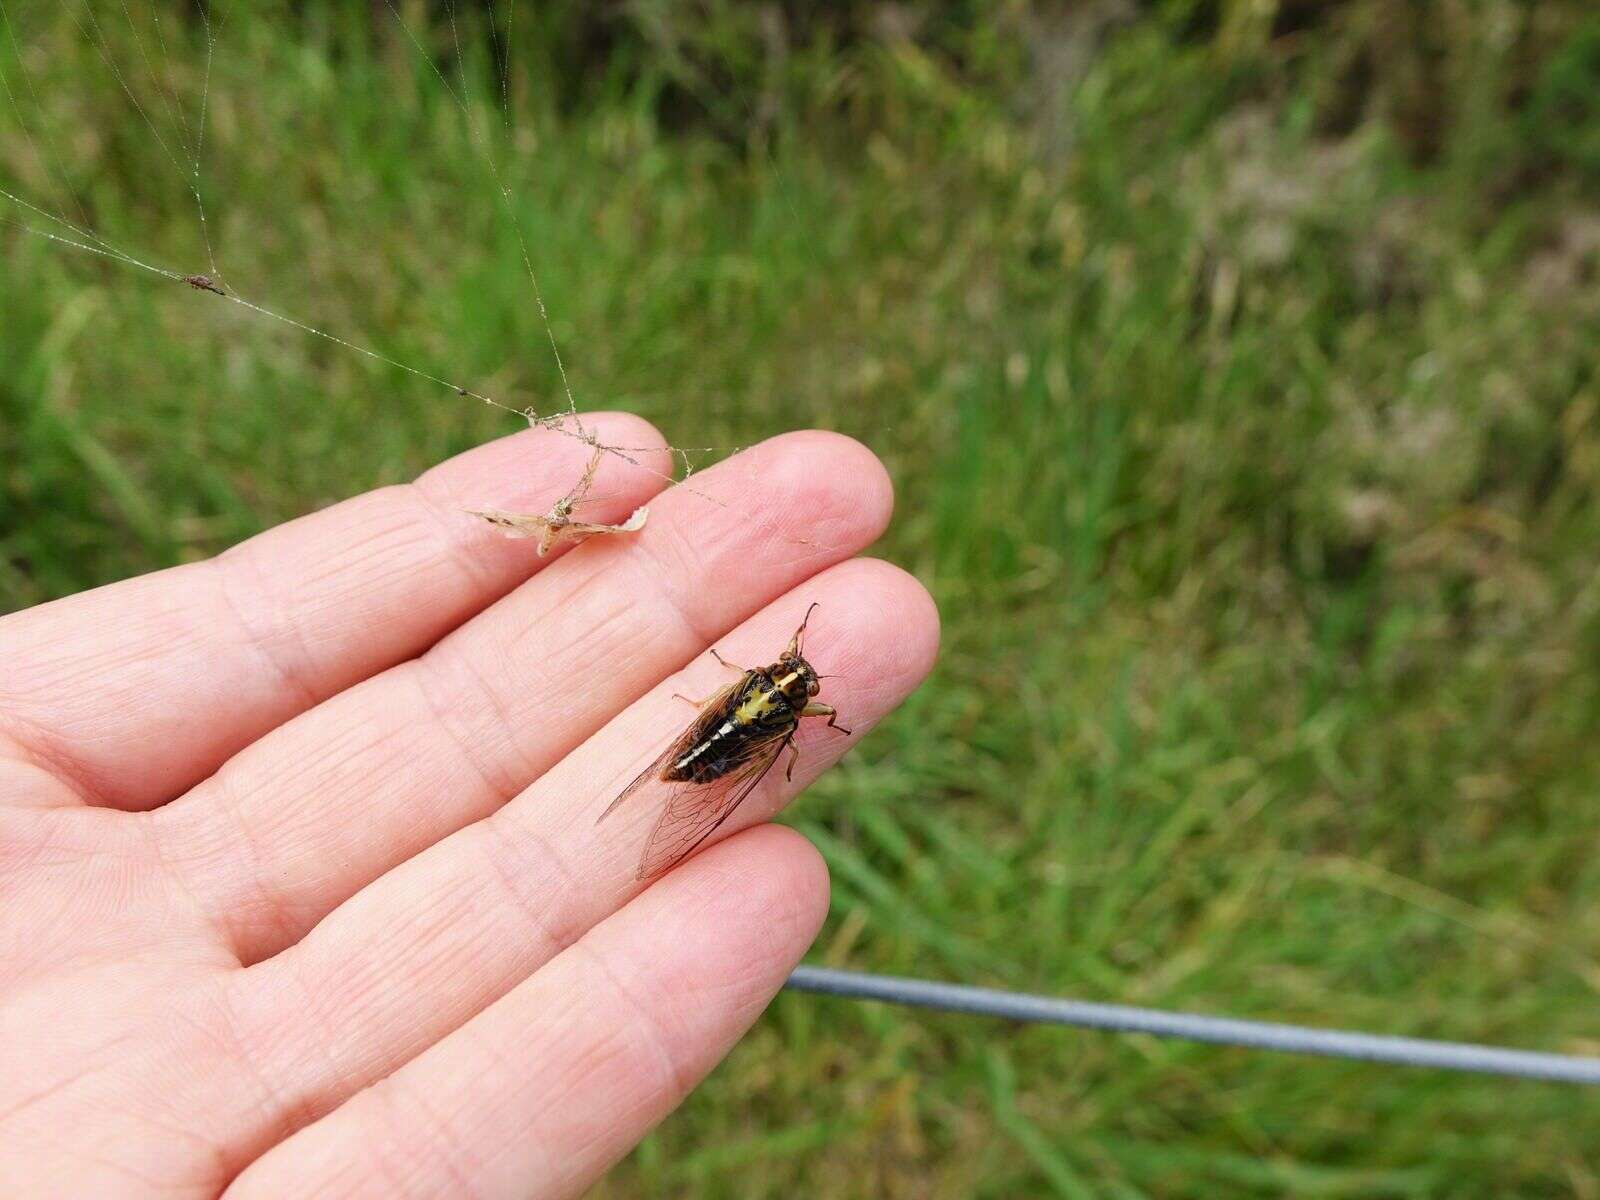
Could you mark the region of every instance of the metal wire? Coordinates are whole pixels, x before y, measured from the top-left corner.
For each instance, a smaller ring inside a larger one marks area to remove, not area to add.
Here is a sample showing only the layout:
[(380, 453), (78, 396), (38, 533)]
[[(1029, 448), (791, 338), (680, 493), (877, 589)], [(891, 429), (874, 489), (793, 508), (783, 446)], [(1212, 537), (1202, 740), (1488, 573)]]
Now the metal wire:
[(1132, 1032), (1259, 1049), (1600, 1086), (1600, 1059), (1459, 1043), (1316, 1028), (1065, 999), (923, 980), (801, 965), (793, 972), (785, 986), (792, 990), (1030, 1022), (1052, 1023), (1121, 1032)]

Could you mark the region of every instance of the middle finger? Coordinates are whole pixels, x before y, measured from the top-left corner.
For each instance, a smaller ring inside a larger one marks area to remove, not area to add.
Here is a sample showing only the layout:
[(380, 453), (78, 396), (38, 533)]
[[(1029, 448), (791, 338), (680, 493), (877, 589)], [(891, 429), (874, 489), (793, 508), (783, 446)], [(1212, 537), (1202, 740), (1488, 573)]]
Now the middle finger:
[(629, 539), (595, 539), (562, 559), (441, 641), (427, 654), (377, 675), (295, 719), (243, 751), (183, 799), (153, 815), (166, 859), (246, 964), (270, 956), (296, 941), (338, 904), (395, 865), (505, 803), (644, 691), (775, 596), (874, 541), (889, 517), (891, 487), (876, 457), (850, 438), (811, 432), (775, 438), (694, 476), (691, 489), (673, 488), (654, 502), (648, 527)]

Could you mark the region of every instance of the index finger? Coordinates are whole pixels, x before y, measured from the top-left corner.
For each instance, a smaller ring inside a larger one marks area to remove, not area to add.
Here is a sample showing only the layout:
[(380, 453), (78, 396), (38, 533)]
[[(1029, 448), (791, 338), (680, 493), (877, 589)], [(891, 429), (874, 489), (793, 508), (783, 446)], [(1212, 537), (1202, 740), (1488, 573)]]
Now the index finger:
[[(413, 483), (376, 490), (268, 531), (210, 560), (165, 570), (34, 608), (0, 620), (0, 732), (64, 778), (80, 800), (137, 810), (160, 804), (211, 774), (231, 755), (270, 729), (357, 681), (415, 655), (528, 578), (541, 564), (534, 542), (507, 540), (462, 509), (493, 507), (545, 512), (581, 478), (591, 448), (570, 434), (540, 427), (478, 447), (427, 471)], [(593, 520), (618, 521), (659, 489), (671, 464), (665, 451), (629, 451), (639, 466), (606, 454), (594, 483)], [(584, 416), (584, 428), (606, 443), (637, 448), (663, 444), (652, 426), (625, 413)]]

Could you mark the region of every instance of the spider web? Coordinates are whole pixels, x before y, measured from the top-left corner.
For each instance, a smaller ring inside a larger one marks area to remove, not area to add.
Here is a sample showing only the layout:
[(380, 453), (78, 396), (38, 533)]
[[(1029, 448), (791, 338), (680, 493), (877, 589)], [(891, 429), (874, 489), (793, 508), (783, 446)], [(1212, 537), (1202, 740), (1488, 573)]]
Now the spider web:
[[(9, 46), (15, 76), (0, 63), (0, 93), (54, 201), (0, 185), (0, 196), (12, 209), (0, 222), (65, 251), (93, 255), (193, 290), (197, 301), (220, 301), (448, 391), (514, 415), (531, 426), (551, 429), (720, 507), (731, 508), (727, 502), (685, 482), (696, 470), (695, 456), (734, 453), (742, 446), (666, 446), (683, 475), (657, 470), (637, 457), (659, 448), (604, 443), (581, 420), (577, 396), (552, 323), (529, 240), (495, 150), (495, 131), (475, 115), (455, 0), (445, 3), (453, 81), (393, 0), (384, 0), (384, 8), (412, 50), (417, 68), (430, 74), (455, 108), (502, 219), (514, 233), (521, 264), (559, 382), (560, 404), (546, 412), (513, 403), (452, 377), (448, 369), (407, 360), (358, 335), (298, 317), (284, 307), (253, 298), (231, 284), (213, 242), (204, 175), (206, 136), (216, 60), (225, 51), (224, 32), (237, 5), (196, 3), (204, 51), (198, 99), (186, 104), (179, 88), (159, 3), (146, 8), (144, 28), (126, 0), (101, 17), (90, 0), (59, 0), (58, 7), (99, 60), (188, 194), (208, 269), (201, 275), (114, 243), (96, 230), (48, 125), (46, 109), (29, 68), (10, 0), (0, 0), (0, 34)], [(504, 130), (512, 129), (511, 58), (517, 0), (488, 1), (487, 21), (499, 84), (499, 106)], [(135, 66), (119, 60), (108, 26), (112, 21), (132, 41)], [(792, 541), (815, 547), (808, 539), (790, 537)]]

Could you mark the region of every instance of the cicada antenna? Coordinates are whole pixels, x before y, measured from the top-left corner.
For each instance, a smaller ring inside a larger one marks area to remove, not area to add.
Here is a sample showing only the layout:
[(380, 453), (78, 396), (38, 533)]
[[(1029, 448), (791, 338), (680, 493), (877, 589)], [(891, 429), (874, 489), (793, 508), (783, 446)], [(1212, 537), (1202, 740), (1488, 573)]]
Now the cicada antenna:
[(800, 626), (796, 631), (789, 645), (788, 651), (789, 655), (802, 655), (803, 636), (812, 613), (819, 606), (818, 602), (813, 602), (808, 608)]

